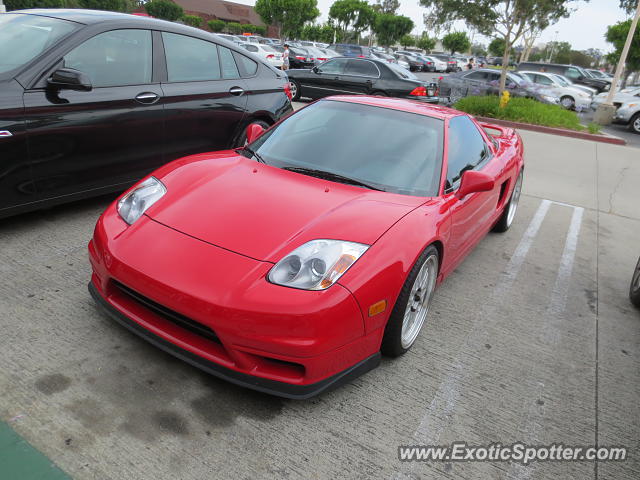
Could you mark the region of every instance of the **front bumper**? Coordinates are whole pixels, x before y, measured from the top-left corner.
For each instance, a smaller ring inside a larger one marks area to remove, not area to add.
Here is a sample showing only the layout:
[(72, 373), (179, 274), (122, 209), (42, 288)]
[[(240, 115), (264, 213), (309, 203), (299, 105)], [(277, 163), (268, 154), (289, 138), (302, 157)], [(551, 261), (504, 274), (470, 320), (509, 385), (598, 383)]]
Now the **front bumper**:
[(161, 348), (213, 374), (246, 387), (290, 398), (307, 398), (374, 368), (379, 360), (380, 330), (365, 335), (363, 314), (353, 295), (339, 284), (320, 292), (309, 292), (273, 285), (264, 279), (273, 264), (248, 258), (185, 235), (144, 216), (130, 227), (123, 223), (112, 204), (99, 220), (88, 251), (93, 271), (90, 290), (97, 302), (110, 316)]

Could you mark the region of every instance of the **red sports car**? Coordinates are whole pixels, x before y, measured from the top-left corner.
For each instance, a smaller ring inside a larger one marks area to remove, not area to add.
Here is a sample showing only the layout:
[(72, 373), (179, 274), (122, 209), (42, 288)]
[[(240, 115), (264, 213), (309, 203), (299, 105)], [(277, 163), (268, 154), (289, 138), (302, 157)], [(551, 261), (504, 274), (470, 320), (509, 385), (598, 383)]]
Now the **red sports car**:
[(522, 186), (523, 150), (521, 138), (511, 129), (479, 123), (463, 112), (408, 100), (360, 96), (330, 97), (311, 104), (265, 131), (257, 124), (248, 128), (248, 144), (242, 148), (192, 156), (169, 163), (127, 191), (100, 216), (89, 250), (93, 273), (89, 288), (98, 305), (113, 318), (157, 346), (210, 373), (240, 385), (289, 398), (307, 398), (378, 366), (381, 353), (396, 357), (410, 349), (427, 319), (434, 290), (490, 229), (506, 231), (514, 219)]

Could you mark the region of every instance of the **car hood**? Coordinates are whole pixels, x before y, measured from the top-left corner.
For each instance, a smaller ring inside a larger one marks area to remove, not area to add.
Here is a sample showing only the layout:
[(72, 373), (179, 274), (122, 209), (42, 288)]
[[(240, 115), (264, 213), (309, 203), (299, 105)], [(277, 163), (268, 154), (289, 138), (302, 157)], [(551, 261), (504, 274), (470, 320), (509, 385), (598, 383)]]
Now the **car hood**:
[(167, 188), (167, 194), (145, 213), (154, 220), (180, 232), (220, 247), (258, 260), (276, 262), (294, 248), (312, 239), (341, 239), (370, 245), (403, 216), (425, 202), (425, 198), (387, 193), (333, 182), (261, 164), (230, 151), (207, 155), (205, 159), (201, 154), (196, 160), (183, 164), (160, 178)]

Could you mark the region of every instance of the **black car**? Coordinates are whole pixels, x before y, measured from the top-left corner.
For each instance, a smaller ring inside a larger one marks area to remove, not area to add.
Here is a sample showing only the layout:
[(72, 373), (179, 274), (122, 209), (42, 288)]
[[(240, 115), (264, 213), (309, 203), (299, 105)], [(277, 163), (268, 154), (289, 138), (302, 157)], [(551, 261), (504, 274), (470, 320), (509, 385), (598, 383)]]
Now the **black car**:
[(406, 62), (409, 66), (409, 70), (413, 72), (418, 71), (422, 71), (424, 66), (424, 62), (422, 60), (418, 59), (411, 55), (407, 55), (402, 53), (394, 53), (394, 57), (397, 61), (401, 61)]
[(113, 191), (120, 191), (161, 165), (182, 156), (244, 144), (244, 131), (249, 123), (272, 124), (291, 111), (286, 74), (267, 65), (241, 48), (202, 30), (146, 17), (101, 11), (52, 9), (18, 11), (0, 15), (0, 217)]
[[(315, 60), (309, 52), (305, 48), (299, 47), (293, 47), (289, 46), (289, 69), (305, 69), (312, 68), (315, 64)], [(284, 52), (284, 46), (280, 45), (271, 45), (271, 47), (282, 53)]]
[(574, 83), (587, 86), (595, 89), (600, 93), (609, 90), (611, 84), (610, 80), (600, 79), (594, 78), (588, 74), (585, 70), (578, 66), (562, 64), (554, 64), (538, 62), (522, 62), (517, 66), (517, 70), (528, 71), (536, 71), (552, 73), (563, 75)]
[(460, 71), (462, 70), (459, 66), (457, 61), (452, 57), (448, 55), (442, 54), (431, 54), (429, 55), (447, 63), (446, 73)]
[(321, 65), (308, 70), (292, 70), (287, 72), (291, 83), (291, 91), (294, 101), (302, 96), (316, 99), (331, 95), (352, 94), (366, 94), (399, 97), (425, 101), (438, 102), (435, 84), (426, 85), (405, 69), (396, 64), (380, 60), (348, 57), (334, 57)]
[(347, 57), (358, 57), (360, 58), (371, 57), (372, 50), (369, 47), (352, 44), (331, 44), (328, 48), (335, 51), (341, 55)]

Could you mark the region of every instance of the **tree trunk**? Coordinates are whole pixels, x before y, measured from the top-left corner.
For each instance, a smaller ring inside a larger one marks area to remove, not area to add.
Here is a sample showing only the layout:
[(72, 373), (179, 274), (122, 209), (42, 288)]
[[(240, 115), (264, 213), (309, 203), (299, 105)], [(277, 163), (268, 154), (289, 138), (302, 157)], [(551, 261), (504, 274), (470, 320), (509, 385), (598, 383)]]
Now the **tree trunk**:
[(499, 92), (500, 96), (505, 89), (506, 83), (506, 76), (509, 64), (509, 60), (511, 47), (511, 43), (510, 38), (506, 37), (505, 40), (505, 48), (503, 54), (501, 74)]

